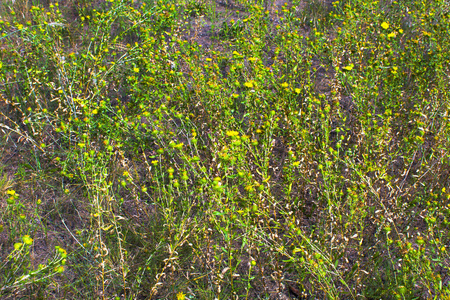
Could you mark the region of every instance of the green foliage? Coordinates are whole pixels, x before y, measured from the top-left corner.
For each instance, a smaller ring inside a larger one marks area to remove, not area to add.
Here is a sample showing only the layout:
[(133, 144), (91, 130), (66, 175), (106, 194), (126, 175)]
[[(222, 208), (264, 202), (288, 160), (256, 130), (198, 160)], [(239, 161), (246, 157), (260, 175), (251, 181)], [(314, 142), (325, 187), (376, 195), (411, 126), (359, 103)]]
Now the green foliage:
[(0, 127), (6, 137), (1, 141), (0, 198), (0, 297), (139, 299), (247, 299), (292, 298), (367, 299), (391, 298), (406, 299), (448, 297), (450, 189), (449, 182), (449, 58), (449, 9), (447, 1), (286, 1), (149, 1), (111, 0), (103, 1), (6, 1), (0, 5)]

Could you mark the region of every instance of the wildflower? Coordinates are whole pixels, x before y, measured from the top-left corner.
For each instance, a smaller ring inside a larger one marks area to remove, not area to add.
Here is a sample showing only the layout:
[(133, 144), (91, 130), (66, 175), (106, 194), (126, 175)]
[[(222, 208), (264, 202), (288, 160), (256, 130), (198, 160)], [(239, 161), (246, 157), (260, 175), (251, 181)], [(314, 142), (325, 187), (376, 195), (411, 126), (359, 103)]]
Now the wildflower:
[(179, 292), (177, 295), (177, 300), (185, 300), (186, 298), (185, 299), (185, 294), (183, 292)]
[(398, 67), (394, 66), (395, 67), (392, 67), (391, 73), (393, 74), (397, 74)]
[(396, 31), (392, 32), (388, 34), (388, 38), (391, 38), (396, 36), (396, 32), (394, 32)]
[(389, 27), (389, 23), (385, 22), (384, 21), (381, 25), (382, 28), (384, 29), (388, 29)]
[(64, 249), (58, 246), (55, 246), (55, 248), (61, 256), (63, 258), (67, 257), (67, 251)]
[(351, 64), (350, 64), (347, 66), (346, 66), (342, 68), (348, 71), (351, 71), (353, 69), (354, 65), (352, 62)]
[(28, 235), (26, 235), (22, 237), (23, 242), (27, 245), (31, 245), (33, 243), (33, 239)]
[(288, 83), (285, 82), (280, 85), (284, 88), (287, 88), (289, 86)]
[(249, 82), (245, 82), (244, 85), (245, 86), (249, 88), (253, 88), (254, 85), (253, 84), (251, 81), (247, 81)]
[(64, 270), (64, 266), (59, 266), (55, 268), (55, 271), (58, 273), (62, 273)]
[(240, 134), (236, 131), (228, 131), (227, 130), (226, 135), (231, 137), (236, 136), (237, 136)]
[(14, 190), (8, 190), (7, 193), (8, 195), (15, 196), (16, 195), (16, 191)]

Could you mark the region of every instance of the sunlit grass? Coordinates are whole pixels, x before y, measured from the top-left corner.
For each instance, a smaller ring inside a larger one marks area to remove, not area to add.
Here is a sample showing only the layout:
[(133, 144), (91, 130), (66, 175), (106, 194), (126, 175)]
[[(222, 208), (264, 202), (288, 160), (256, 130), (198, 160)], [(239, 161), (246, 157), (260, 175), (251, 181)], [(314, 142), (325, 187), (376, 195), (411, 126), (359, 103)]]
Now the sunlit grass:
[(4, 1), (0, 7), (0, 129), (3, 133), (0, 175), (0, 297), (14, 297), (89, 299), (275, 299), (297, 298), (362, 299), (443, 299), (449, 296), (449, 143), (449, 7), (447, 1), (286, 1), (142, 1), (112, 0), (104, 1)]

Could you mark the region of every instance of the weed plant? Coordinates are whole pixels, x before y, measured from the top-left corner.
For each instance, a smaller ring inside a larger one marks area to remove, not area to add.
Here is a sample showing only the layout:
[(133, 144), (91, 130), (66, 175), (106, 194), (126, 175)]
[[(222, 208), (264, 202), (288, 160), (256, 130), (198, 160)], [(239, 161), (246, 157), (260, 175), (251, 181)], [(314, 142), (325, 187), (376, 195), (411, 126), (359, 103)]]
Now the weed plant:
[(448, 1), (365, 1), (361, 0), (323, 1), (159, 0), (111, 0), (85, 1), (5, 0), (0, 3), (0, 161), (0, 298), (5, 299), (437, 299), (449, 299), (450, 149), (449, 99), (450, 63), (450, 7)]

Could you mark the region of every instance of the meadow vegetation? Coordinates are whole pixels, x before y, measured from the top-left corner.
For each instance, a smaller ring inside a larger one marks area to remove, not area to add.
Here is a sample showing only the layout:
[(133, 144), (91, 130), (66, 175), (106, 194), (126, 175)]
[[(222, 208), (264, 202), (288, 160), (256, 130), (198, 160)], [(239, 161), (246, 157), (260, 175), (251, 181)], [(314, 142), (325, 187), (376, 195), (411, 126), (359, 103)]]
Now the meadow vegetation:
[(450, 51), (450, 3), (444, 0), (336, 0), (222, 0), (3, 0), (0, 7), (0, 299), (450, 299), (450, 156)]

